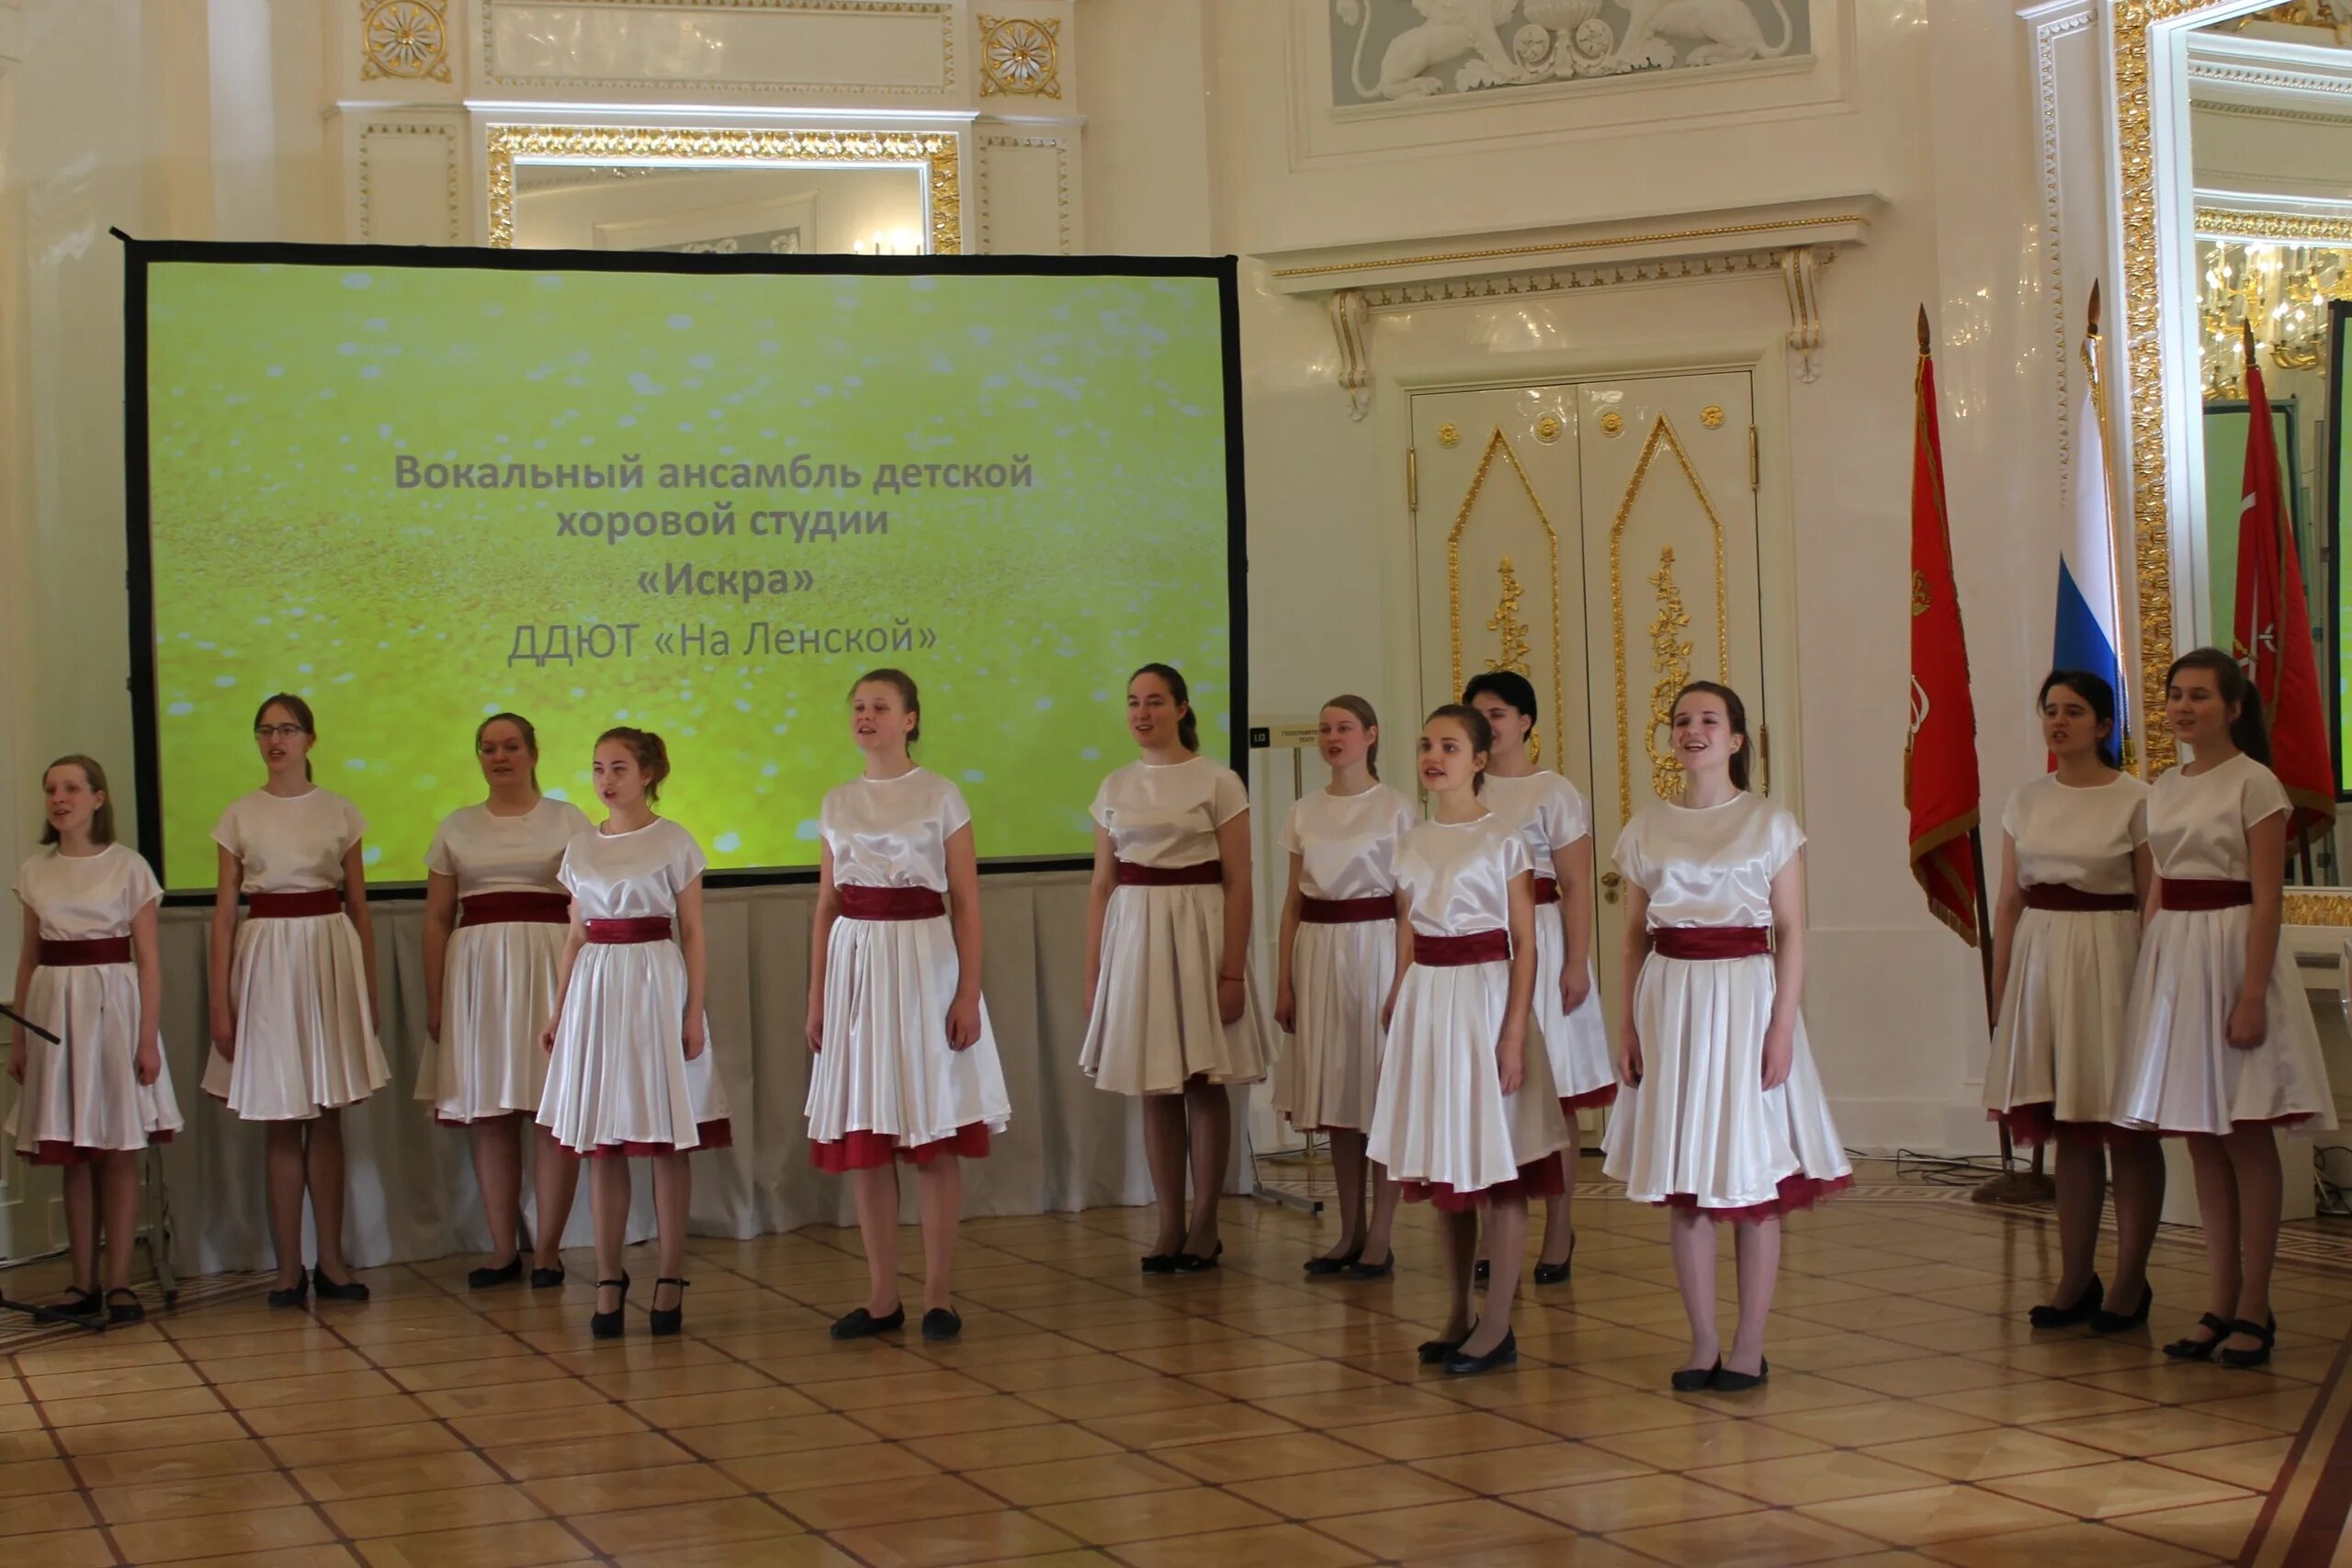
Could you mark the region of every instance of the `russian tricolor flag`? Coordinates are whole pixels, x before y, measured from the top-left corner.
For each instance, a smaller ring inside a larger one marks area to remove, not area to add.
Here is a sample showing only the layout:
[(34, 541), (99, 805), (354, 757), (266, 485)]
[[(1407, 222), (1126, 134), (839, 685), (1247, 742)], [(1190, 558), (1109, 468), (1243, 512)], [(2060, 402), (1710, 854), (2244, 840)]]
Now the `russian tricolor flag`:
[(2098, 320), (2098, 291), (2094, 287), (2090, 332), (2082, 344), (2072, 428), (2073, 445), (2068, 502), (2058, 570), (2052, 668), (2095, 672), (2106, 679), (2116, 693), (2119, 717), (2118, 751), (2129, 754), (2128, 718), (2132, 705), (2120, 651), (2121, 647), (2119, 565), (2107, 453), (2107, 426)]

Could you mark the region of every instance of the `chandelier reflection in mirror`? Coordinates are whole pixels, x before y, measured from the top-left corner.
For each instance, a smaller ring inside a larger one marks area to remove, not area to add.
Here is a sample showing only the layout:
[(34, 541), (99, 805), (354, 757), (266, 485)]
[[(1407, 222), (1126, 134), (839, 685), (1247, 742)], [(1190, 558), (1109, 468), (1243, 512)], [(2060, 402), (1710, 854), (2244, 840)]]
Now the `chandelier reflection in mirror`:
[(2266, 359), (2285, 370), (2308, 370), (2321, 368), (2326, 357), (2330, 299), (2352, 299), (2352, 246), (2286, 243), (2223, 239), (2199, 242), (2199, 302), (2203, 392), (2208, 400), (2235, 400), (2245, 397), (2242, 326), (2248, 323)]

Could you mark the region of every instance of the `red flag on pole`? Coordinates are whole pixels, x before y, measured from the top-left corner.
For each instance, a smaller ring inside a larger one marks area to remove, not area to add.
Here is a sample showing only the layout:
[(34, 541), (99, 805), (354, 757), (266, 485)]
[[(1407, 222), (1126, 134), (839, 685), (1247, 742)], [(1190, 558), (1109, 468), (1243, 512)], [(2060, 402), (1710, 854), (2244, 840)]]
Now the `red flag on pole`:
[(1918, 315), (1920, 353), (1916, 383), (1915, 455), (1912, 493), (1911, 674), (1909, 729), (1905, 774), (1911, 866), (1934, 914), (1973, 946), (1979, 942), (1977, 871), (1969, 836), (1979, 821), (1980, 786), (1965, 643), (1953, 571), (1942, 474), (1936, 395), (1925, 307)]
[(2307, 598), (2283, 496), (2272, 419), (2250, 331), (2245, 335), (2245, 374), (2250, 418), (2240, 511), (2233, 650), (2262, 704), (2272, 746), (2271, 765), (2295, 808), (2290, 829), (2290, 845), (2299, 845), (2335, 816), (2335, 773), (2312, 638)]

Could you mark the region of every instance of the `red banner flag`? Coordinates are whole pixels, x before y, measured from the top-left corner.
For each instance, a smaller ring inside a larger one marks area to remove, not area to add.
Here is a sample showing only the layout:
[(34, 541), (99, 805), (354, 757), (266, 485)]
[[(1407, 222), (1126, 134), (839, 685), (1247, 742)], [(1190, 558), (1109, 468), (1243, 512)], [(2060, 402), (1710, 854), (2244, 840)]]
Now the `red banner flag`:
[(2333, 821), (2335, 808), (2335, 774), (2298, 553), (2284, 504), (2273, 422), (2250, 334), (2246, 341), (2246, 382), (2250, 418), (2240, 508), (2233, 650), (2259, 698), (2270, 730), (2271, 766), (2295, 807), (2289, 833), (2290, 846), (2300, 845), (2313, 832)]
[(1905, 773), (1911, 867), (1935, 915), (1973, 946), (1979, 940), (1977, 873), (1969, 835), (1979, 821), (1980, 785), (1965, 642), (1953, 571), (1942, 474), (1936, 394), (1924, 308), (1920, 316), (1912, 499), (1911, 674), (1909, 728)]

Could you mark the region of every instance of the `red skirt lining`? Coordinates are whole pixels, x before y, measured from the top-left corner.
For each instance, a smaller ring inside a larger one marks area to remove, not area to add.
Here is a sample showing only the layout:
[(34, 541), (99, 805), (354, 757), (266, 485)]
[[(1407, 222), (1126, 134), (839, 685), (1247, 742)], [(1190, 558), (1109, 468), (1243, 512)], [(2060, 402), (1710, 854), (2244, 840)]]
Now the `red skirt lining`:
[(830, 1174), (884, 1168), (897, 1161), (922, 1167), (943, 1156), (975, 1159), (988, 1156), (991, 1136), (985, 1122), (962, 1125), (950, 1136), (917, 1145), (905, 1145), (893, 1135), (865, 1130), (851, 1130), (839, 1141), (810, 1143), (810, 1162), (813, 1168)]
[[(136, 1154), (136, 1149), (119, 1150), (92, 1148), (55, 1140), (46, 1140), (32, 1147), (19, 1146), (17, 1152), (20, 1158), (31, 1165), (55, 1167), (74, 1167), (95, 1163), (103, 1156), (115, 1153)], [(175, 1131), (165, 1130), (150, 1134), (148, 1147), (174, 1142)]]
[(1618, 1095), (1618, 1086), (1612, 1083), (1575, 1096), (1562, 1098), (1559, 1102), (1564, 1113), (1572, 1116), (1581, 1110), (1604, 1108), (1612, 1105)]
[(1401, 1197), (1408, 1201), (1429, 1201), (1440, 1213), (1468, 1213), (1485, 1206), (1494, 1197), (1532, 1199), (1559, 1196), (1566, 1190), (1566, 1173), (1560, 1153), (1556, 1151), (1531, 1163), (1519, 1166), (1517, 1177), (1484, 1189), (1461, 1190), (1444, 1183), (1408, 1181), (1401, 1184)]
[(682, 1153), (694, 1154), (731, 1146), (731, 1129), (729, 1118), (696, 1124), (698, 1144), (683, 1150), (672, 1143), (631, 1141), (603, 1145), (585, 1150), (566, 1147), (577, 1156), (594, 1158), (664, 1156)]
[(1826, 1180), (1797, 1172), (1779, 1181), (1776, 1197), (1760, 1203), (1738, 1207), (1702, 1207), (1694, 1194), (1672, 1193), (1658, 1206), (1696, 1212), (1717, 1223), (1759, 1223), (1814, 1207), (1849, 1188), (1853, 1179), (1850, 1174)]

